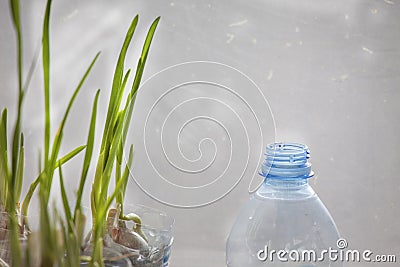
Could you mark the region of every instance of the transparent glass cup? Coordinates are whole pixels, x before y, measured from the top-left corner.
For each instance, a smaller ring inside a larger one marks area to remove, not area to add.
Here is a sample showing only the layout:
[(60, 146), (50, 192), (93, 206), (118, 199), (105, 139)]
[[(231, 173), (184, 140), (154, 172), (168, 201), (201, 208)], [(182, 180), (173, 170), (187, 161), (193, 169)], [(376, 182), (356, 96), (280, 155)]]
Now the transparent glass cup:
[[(6, 211), (1, 211), (0, 214), (0, 259), (4, 262), (9, 264), (11, 259), (11, 245), (10, 241), (11, 231), (9, 228), (9, 215)], [(19, 238), (21, 246), (23, 247), (26, 245), (28, 230), (25, 224), (21, 225), (21, 222), (25, 222), (27, 220), (21, 218), (26, 218), (19, 215), (18, 216), (18, 220), (20, 224), (19, 229), (20, 234)]]
[[(141, 205), (124, 205), (124, 215), (133, 213), (140, 216), (141, 224), (137, 225), (134, 221), (117, 218), (113, 218), (115, 226), (111, 232), (104, 239), (104, 248), (103, 250), (104, 262), (106, 266), (130, 266), (159, 267), (166, 267), (168, 266), (173, 240), (173, 229), (174, 219), (163, 212)], [(89, 233), (83, 254), (87, 256), (91, 255), (91, 233)], [(132, 229), (138, 229), (139, 226), (140, 234)], [(81, 266), (85, 266), (87, 263), (82, 262)], [(113, 234), (115, 230), (119, 235)]]
[(11, 249), (9, 237), (10, 235), (11, 234), (9, 229), (1, 228), (0, 229), (0, 258), (3, 262), (9, 264), (10, 262), (11, 254), (10, 247)]

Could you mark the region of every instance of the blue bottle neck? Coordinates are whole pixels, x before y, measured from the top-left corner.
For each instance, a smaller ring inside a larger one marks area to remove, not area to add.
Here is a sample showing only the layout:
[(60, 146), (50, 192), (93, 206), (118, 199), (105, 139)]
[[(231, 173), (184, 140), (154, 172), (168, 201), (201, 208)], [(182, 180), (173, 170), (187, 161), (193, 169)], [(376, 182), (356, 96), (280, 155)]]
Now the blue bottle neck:
[(311, 169), (311, 164), (308, 160), (309, 156), (309, 150), (307, 146), (299, 144), (289, 143), (275, 143), (267, 146), (266, 155), (266, 159), (262, 167), (261, 175), (265, 177), (264, 183), (263, 184), (256, 193), (256, 196), (263, 198), (276, 199), (294, 199), (296, 200), (315, 196), (315, 193), (308, 183), (308, 178), (312, 177), (314, 174)]
[(308, 160), (310, 156), (309, 150), (307, 146), (301, 144), (291, 143), (275, 143), (267, 145), (266, 154), (266, 158), (262, 166), (261, 175), (267, 178), (298, 179), (306, 179), (311, 178), (314, 174), (311, 169), (311, 164)]

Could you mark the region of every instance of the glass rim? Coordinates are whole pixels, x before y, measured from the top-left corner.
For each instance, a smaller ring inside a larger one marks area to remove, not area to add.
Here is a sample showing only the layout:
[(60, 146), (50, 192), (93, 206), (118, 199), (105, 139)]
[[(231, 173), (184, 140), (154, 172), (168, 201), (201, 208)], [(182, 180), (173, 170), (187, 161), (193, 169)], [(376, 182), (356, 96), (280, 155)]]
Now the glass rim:
[[(165, 226), (161, 227), (159, 227), (155, 226), (150, 223), (143, 222), (142, 221), (141, 226), (147, 228), (145, 229), (149, 229), (159, 231), (170, 231), (172, 230), (175, 223), (175, 218), (165, 212), (159, 210), (142, 204), (128, 204), (124, 205), (124, 211), (130, 211), (136, 213), (136, 211), (138, 211), (138, 215), (142, 217), (144, 214), (149, 213), (154, 214), (164, 218), (165, 222)], [(117, 219), (120, 221), (126, 221), (128, 220), (121, 219)], [(141, 210), (145, 211), (141, 214), (140, 212)]]
[[(147, 229), (159, 231), (172, 231), (173, 228), (175, 223), (175, 218), (165, 212), (162, 211), (142, 204), (125, 204), (124, 207), (124, 214), (126, 211), (135, 213), (135, 212), (140, 210), (147, 211), (154, 214), (158, 214), (160, 216), (164, 218), (167, 223), (163, 227), (159, 227), (155, 226), (150, 223), (142, 222), (141, 226), (146, 228)], [(82, 206), (82, 208), (91, 211), (91, 207), (86, 206)], [(126, 220), (118, 218), (118, 222), (119, 221), (129, 222)], [(91, 218), (91, 215), (88, 216)], [(114, 208), (116, 207), (112, 207), (110, 208)], [(139, 216), (142, 214), (138, 214)]]

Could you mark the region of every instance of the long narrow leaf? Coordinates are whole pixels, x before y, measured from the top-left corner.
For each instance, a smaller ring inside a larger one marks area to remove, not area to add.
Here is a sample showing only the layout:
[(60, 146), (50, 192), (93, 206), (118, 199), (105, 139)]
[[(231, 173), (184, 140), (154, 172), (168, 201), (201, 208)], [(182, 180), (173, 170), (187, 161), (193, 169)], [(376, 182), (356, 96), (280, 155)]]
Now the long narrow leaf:
[[(120, 165), (122, 164), (123, 152), (123, 147), (122, 142), (119, 142), (118, 147), (118, 149), (116, 155), (117, 164)], [(117, 122), (116, 121), (117, 127), (119, 124), (123, 124), (124, 120), (125, 111), (123, 110), (119, 112)]]
[[(4, 109), (1, 115), (0, 128), (0, 142), (1, 160), (4, 165), (4, 167), (8, 166), (8, 157), (7, 155), (8, 151), (7, 132), (7, 109)], [(5, 176), (8, 176), (8, 168), (7, 168), (4, 170), (7, 175)]]
[[(112, 140), (115, 134), (115, 131), (118, 125), (119, 121), (121, 117), (120, 115), (121, 111), (119, 111), (122, 102), (122, 98), (124, 94), (127, 82), (130, 75), (131, 71), (129, 68), (125, 75), (120, 89), (117, 95), (117, 97), (116, 106), (114, 107), (116, 116), (114, 118), (113, 116), (113, 121), (111, 125), (109, 126), (111, 127), (112, 131), (109, 131), (108, 134), (107, 140), (109, 140), (109, 143), (111, 146), (111, 142), (110, 140)], [(122, 119), (121, 122), (122, 124)], [(112, 126), (113, 124), (113, 127), (110, 126)]]
[(59, 178), (60, 184), (61, 194), (64, 210), (64, 211), (66, 218), (65, 218), (67, 222), (68, 232), (73, 232), (71, 223), (72, 221), (72, 216), (70, 207), (68, 201), (67, 193), (66, 192), (64, 183), (64, 179), (62, 171), (61, 165), (59, 165)]
[(25, 197), (22, 203), (21, 211), (23, 215), (23, 216), (27, 216), (28, 212), (29, 205), (32, 197), (40, 181), (40, 174), (31, 184)]
[(12, 183), (15, 184), (17, 179), (18, 179), (17, 174), (18, 176), (18, 166), (20, 165), (20, 161), (24, 160), (19, 158), (20, 154), (21, 154), (19, 150), (21, 148), (20, 143), (20, 138), (21, 134), (20, 131), (22, 102), (22, 95), (21, 97), (18, 106), (17, 122), (16, 123), (13, 136), (12, 151), (12, 156), (11, 154), (12, 162), (11, 166), (12, 170), (11, 172), (12, 178)]
[(49, 27), (50, 15), (52, 0), (47, 0), (46, 8), (43, 25), (42, 40), (42, 62), (44, 85), (45, 121), (44, 146), (44, 150), (45, 166), (47, 166), (49, 157), (50, 147), (50, 55), (49, 32)]
[(76, 220), (78, 211), (80, 209), (82, 196), (85, 184), (92, 157), (94, 144), (95, 134), (96, 121), (97, 113), (98, 100), (100, 92), (100, 90), (99, 89), (96, 93), (92, 109), (92, 113), (90, 123), (89, 131), (87, 139), (87, 145), (85, 153), (84, 161), (81, 175), (79, 187), (77, 193), (77, 199), (74, 214), (74, 220)]
[(128, 179), (130, 173), (130, 169), (133, 161), (133, 151), (134, 153), (133, 145), (130, 146), (130, 147), (128, 160), (126, 164), (126, 165), (122, 178), (124, 180), (124, 184), (122, 189), (123, 195), (124, 196), (125, 196)]
[(18, 64), (18, 80), (19, 90), (21, 93), (22, 89), (22, 38), (21, 29), (20, 16), (19, 1), (17, 0), (10, 0), (10, 5), (13, 22), (13, 25), (17, 35), (17, 54), (18, 60), (17, 58)]
[(7, 109), (4, 109), (1, 115), (0, 126), (0, 179), (1, 182), (0, 187), (0, 192), (1, 204), (5, 207), (7, 204), (7, 198), (9, 190), (9, 186), (8, 185), (10, 181), (10, 173), (8, 165), (8, 153), (7, 130)]
[(28, 72), (23, 85), (23, 98), (26, 94), (28, 89), (38, 62), (39, 62), (40, 50), (40, 46), (38, 46), (35, 50), (34, 56), (28, 70)]
[[(123, 151), (122, 142), (120, 142), (119, 145), (117, 153), (117, 158), (115, 174), (115, 183), (117, 184), (121, 178), (122, 174), (121, 173), (122, 163)], [(118, 193), (116, 196), (116, 203), (122, 205), (123, 197), (122, 193)], [(121, 190), (120, 192), (122, 192)]]
[(16, 180), (14, 181), (15, 185), (14, 184), (15, 201), (19, 201), (21, 194), (22, 186), (23, 182), (24, 168), (24, 161), (25, 157), (24, 152), (24, 137), (22, 133), (21, 136), (21, 137), (19, 153), (18, 166), (16, 172)]
[(61, 147), (61, 143), (63, 135), (63, 131), (62, 133), (59, 128), (54, 139), (54, 143), (51, 150), (50, 157), (46, 162), (45, 164), (45, 168), (44, 172), (46, 173), (46, 178), (42, 183), (44, 187), (42, 188), (45, 190), (50, 193), (54, 172), (57, 167), (56, 162), (56, 158), (58, 155)]
[(67, 162), (73, 158), (77, 155), (87, 147), (85, 144), (74, 149), (59, 159), (56, 163), (57, 166), (65, 164)]
[(130, 147), (128, 160), (125, 166), (125, 168), (124, 173), (123, 173), (121, 178), (123, 181), (123, 185), (121, 189), (119, 195), (118, 194), (116, 198), (117, 198), (116, 202), (120, 204), (121, 211), (121, 215), (123, 215), (124, 211), (123, 201), (126, 193), (127, 184), (130, 172), (130, 168), (132, 164), (133, 158), (133, 145), (130, 146)]
[(93, 218), (95, 218), (97, 213), (97, 206), (98, 208), (100, 202), (101, 186), (103, 172), (104, 158), (104, 152), (100, 152), (99, 158), (96, 167), (94, 180), (92, 185), (91, 198), (91, 204), (92, 214)]
[(160, 19), (160, 17), (158, 17), (151, 25), (145, 40), (142, 50), (141, 58), (140, 59), (140, 63), (137, 70), (136, 70), (138, 74), (135, 78), (132, 88), (132, 98), (134, 94), (135, 94), (139, 87), (142, 76), (147, 59), (151, 43), (153, 39), (155, 32), (156, 29)]

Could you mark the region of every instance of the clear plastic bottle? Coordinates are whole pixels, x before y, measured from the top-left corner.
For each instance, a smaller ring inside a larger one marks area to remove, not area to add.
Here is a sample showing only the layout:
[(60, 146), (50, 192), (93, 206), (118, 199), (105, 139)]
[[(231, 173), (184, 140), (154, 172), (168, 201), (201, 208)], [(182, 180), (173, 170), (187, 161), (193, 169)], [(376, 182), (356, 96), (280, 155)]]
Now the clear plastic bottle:
[(309, 151), (306, 145), (290, 143), (275, 143), (267, 146), (266, 159), (262, 167), (262, 174), (265, 178), (264, 183), (252, 196), (240, 213), (232, 229), (227, 241), (226, 252), (227, 267), (284, 266), (296, 266), (300, 267), (317, 266), (343, 266), (341, 260), (334, 260), (340, 254), (329, 256), (329, 252), (323, 252), (330, 248), (338, 250), (337, 245), (339, 234), (334, 222), (328, 211), (319, 198), (308, 183), (308, 178), (313, 176), (309, 159)]

